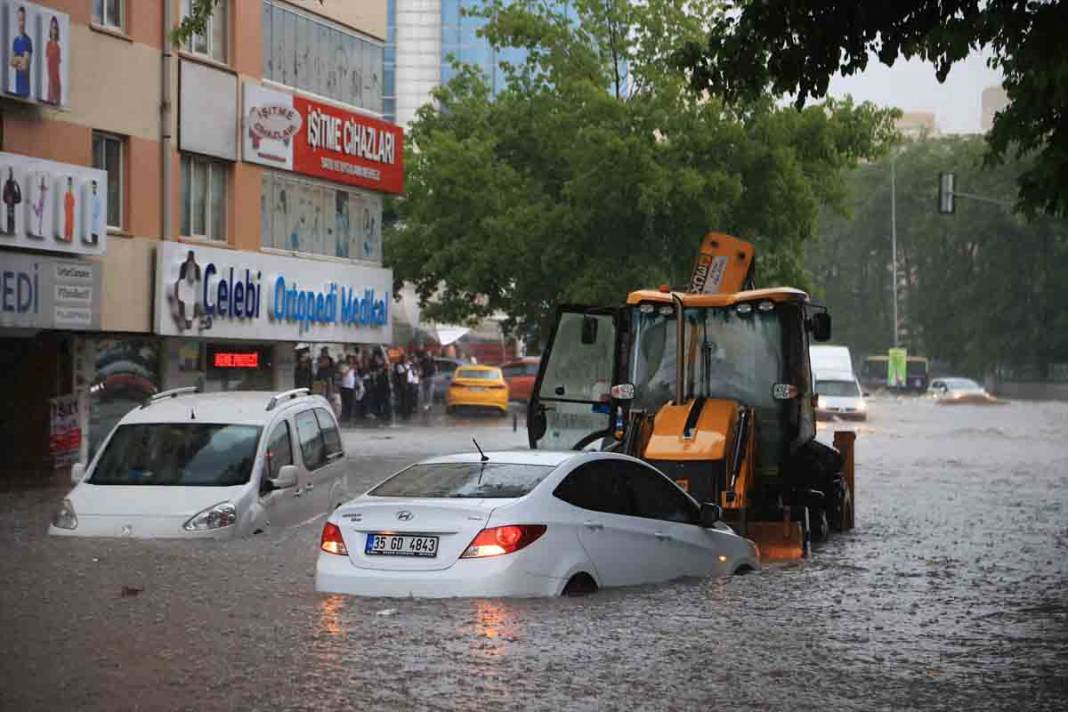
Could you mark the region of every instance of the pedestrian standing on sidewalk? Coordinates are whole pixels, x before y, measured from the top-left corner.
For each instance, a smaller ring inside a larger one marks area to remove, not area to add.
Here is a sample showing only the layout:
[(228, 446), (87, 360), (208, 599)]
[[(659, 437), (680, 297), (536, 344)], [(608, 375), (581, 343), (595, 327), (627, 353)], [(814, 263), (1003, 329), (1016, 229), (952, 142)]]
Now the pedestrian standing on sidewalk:
[(420, 376), (418, 366), (413, 358), (409, 357), (406, 363), (407, 377), (407, 410), (406, 417), (410, 418), (418, 406)]
[(419, 364), (422, 407), (424, 411), (430, 411), (433, 403), (433, 396), (434, 378), (436, 374), (436, 366), (433, 359), (428, 351), (423, 351)]
[(397, 398), (398, 402), (397, 407), (402, 418), (407, 419), (409, 415), (408, 403), (409, 399), (408, 378), (408, 371), (406, 359), (402, 357), (393, 365), (392, 372), (393, 391)]
[(349, 355), (341, 366), (340, 387), (340, 391), (342, 406), (342, 413), (341, 418), (342, 422), (349, 422), (353, 418), (357, 371), (354, 356)]

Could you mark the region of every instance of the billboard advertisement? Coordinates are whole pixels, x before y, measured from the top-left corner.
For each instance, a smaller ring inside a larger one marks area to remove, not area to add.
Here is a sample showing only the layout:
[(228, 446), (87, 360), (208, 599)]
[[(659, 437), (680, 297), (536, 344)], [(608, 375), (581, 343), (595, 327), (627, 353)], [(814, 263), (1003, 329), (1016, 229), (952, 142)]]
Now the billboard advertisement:
[(403, 193), (403, 130), (394, 124), (330, 104), (246, 81), (243, 86), (243, 154), (244, 160), (323, 179), (386, 193)]

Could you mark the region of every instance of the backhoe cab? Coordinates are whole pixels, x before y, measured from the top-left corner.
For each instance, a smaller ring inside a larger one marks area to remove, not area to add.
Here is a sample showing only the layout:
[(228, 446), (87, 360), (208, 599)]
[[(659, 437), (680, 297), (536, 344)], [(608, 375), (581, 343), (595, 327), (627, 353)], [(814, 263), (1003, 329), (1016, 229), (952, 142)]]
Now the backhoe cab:
[(799, 558), (807, 553), (809, 542), (852, 526), (851, 432), (835, 435), (840, 452), (815, 440), (815, 414), (808, 358), (808, 341), (829, 339), (830, 317), (801, 290), (786, 288), (751, 290), (753, 254), (750, 244), (727, 235), (711, 234), (704, 239), (688, 292), (643, 290), (631, 293), (621, 307), (560, 307), (556, 326), (546, 346), (528, 413), (530, 447), (611, 449), (639, 457), (660, 468), (700, 502), (719, 504), (727, 521), (757, 543), (765, 560)]

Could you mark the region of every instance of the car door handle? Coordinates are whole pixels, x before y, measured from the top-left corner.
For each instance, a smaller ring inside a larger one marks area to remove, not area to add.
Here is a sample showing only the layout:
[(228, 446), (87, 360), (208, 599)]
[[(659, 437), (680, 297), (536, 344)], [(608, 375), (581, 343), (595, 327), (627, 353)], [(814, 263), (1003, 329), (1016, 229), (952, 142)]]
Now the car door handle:
[(294, 497), (298, 497), (302, 496), (303, 492), (303, 488), (296, 488), (294, 491)]
[(305, 491), (309, 491), (313, 490), (315, 486), (314, 483), (310, 483), (306, 485), (305, 490)]
[(654, 535), (659, 541), (672, 541), (673, 537), (668, 534), (661, 532), (655, 532)]
[(592, 531), (599, 531), (604, 529), (604, 525), (600, 523), (588, 521), (583, 524), (586, 528)]

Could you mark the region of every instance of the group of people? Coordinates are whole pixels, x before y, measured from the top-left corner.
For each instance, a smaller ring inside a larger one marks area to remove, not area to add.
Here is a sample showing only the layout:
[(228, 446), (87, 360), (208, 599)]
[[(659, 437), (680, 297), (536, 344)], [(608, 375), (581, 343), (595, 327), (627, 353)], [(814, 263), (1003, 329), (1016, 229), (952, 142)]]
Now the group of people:
[(433, 379), (436, 369), (432, 356), (426, 351), (406, 355), (395, 363), (389, 363), (380, 349), (357, 349), (352, 353), (342, 354), (336, 359), (330, 355), (329, 347), (323, 347), (315, 360), (306, 349), (299, 353), (294, 375), (295, 387), (306, 387), (330, 401), (342, 423), (368, 419), (389, 419), (395, 407), (399, 417), (409, 419), (418, 407), (430, 411), (433, 395)]

